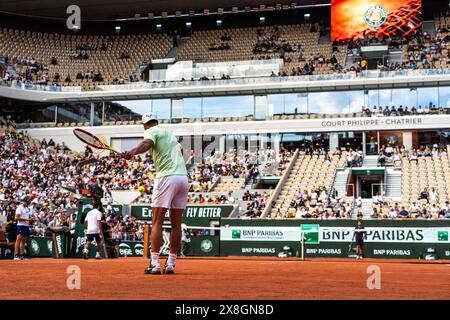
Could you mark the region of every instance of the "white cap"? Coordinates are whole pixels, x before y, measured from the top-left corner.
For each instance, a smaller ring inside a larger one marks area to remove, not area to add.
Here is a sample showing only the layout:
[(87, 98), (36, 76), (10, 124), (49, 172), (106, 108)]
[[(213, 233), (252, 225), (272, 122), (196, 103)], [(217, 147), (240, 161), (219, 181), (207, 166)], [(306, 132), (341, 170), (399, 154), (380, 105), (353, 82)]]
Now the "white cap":
[(150, 112), (143, 114), (142, 117), (142, 123), (145, 124), (152, 120), (157, 120), (157, 116), (156, 113)]

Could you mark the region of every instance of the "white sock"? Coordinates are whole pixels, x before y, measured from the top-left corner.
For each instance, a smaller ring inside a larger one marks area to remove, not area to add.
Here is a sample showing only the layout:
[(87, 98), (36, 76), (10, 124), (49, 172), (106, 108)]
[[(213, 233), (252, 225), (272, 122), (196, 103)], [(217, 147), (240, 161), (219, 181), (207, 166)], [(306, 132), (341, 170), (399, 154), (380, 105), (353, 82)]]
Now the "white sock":
[(88, 249), (84, 248), (83, 251), (83, 253), (88, 253)]
[(158, 266), (156, 267), (160, 268), (159, 259), (159, 257), (160, 253), (158, 252), (151, 252), (151, 265), (154, 266)]
[(174, 267), (175, 261), (177, 257), (177, 254), (170, 253), (168, 259), (168, 263), (167, 261), (168, 266), (173, 267)]

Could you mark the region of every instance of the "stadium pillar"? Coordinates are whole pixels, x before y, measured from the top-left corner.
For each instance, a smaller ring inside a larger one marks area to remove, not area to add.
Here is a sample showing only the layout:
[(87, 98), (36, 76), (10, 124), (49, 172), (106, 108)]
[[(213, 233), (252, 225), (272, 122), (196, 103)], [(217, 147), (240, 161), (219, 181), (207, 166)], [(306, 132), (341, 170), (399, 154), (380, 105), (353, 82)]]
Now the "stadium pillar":
[(94, 126), (94, 122), (95, 110), (95, 105), (92, 101), (90, 105), (91, 106), (90, 113), (90, 126)]
[(363, 131), (362, 138), (362, 150), (364, 157), (366, 154), (366, 134), (368, 133), (364, 132)]
[(405, 146), (406, 150), (409, 150), (413, 148), (413, 141), (412, 132), (410, 131), (406, 131), (404, 132), (403, 133), (403, 143), (401, 143)]
[(330, 151), (334, 152), (334, 151), (338, 146), (339, 148), (339, 136), (337, 132), (331, 132), (329, 138), (329, 147)]

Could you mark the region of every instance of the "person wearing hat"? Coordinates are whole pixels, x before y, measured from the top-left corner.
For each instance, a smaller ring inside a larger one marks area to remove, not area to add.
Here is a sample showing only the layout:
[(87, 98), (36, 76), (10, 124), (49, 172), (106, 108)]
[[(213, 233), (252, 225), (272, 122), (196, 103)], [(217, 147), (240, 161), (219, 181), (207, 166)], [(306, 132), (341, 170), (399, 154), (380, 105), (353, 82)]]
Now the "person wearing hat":
[(32, 221), (31, 216), (31, 211), (29, 207), (30, 202), (31, 202), (28, 196), (23, 196), (21, 200), (21, 204), (17, 208), (15, 214), (15, 219), (17, 222), (17, 236), (15, 244), (15, 253), (14, 260), (26, 260), (29, 258), (25, 256), (25, 244), (30, 234), (30, 222)]
[(161, 270), (159, 262), (159, 258), (162, 241), (162, 228), (166, 211), (170, 210), (171, 231), (170, 236), (170, 253), (162, 272), (166, 274), (173, 274), (175, 263), (181, 240), (181, 227), (183, 212), (186, 207), (189, 185), (186, 167), (182, 154), (182, 148), (173, 134), (163, 127), (158, 125), (158, 121), (155, 113), (145, 113), (142, 117), (142, 122), (145, 130), (144, 139), (139, 145), (128, 151), (123, 152), (122, 155), (125, 159), (130, 159), (135, 156), (150, 151), (153, 159), (156, 175), (152, 198), (152, 217), (151, 240), (151, 258), (149, 267), (143, 272), (146, 274), (161, 274)]

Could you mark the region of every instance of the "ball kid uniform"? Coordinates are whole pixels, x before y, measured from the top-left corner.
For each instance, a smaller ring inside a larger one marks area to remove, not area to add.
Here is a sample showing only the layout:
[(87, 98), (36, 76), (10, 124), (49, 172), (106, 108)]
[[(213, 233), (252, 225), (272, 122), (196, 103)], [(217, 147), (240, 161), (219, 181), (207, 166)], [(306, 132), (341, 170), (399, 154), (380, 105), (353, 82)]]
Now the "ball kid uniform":
[[(30, 225), (28, 221), (18, 221), (17, 224), (16, 230), (17, 234), (25, 237), (29, 237), (30, 235)], [(17, 207), (16, 211), (16, 215), (19, 214), (21, 219), (30, 219), (31, 217), (31, 209), (28, 207), (26, 207), (21, 204)]]

